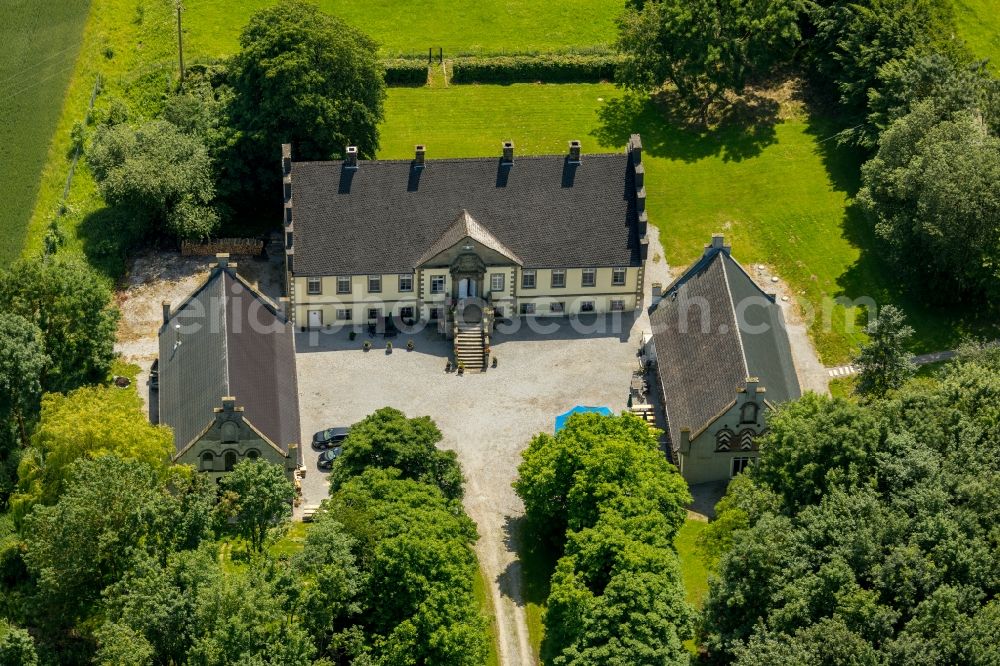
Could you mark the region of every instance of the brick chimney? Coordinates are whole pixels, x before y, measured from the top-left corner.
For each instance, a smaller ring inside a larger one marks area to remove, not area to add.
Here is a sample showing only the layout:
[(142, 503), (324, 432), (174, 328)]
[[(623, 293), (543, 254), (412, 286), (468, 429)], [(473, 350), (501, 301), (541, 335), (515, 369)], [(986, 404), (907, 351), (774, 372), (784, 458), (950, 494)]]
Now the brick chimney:
[(581, 142), (578, 140), (571, 140), (569, 143), (569, 153), (568, 158), (570, 163), (579, 164), (581, 161)]
[(287, 176), (291, 174), (292, 167), (291, 144), (285, 143), (287, 144), (282, 144), (282, 175)]
[(637, 166), (642, 163), (642, 144), (640, 134), (632, 134), (630, 137), (628, 147), (628, 151), (632, 159), (633, 165)]
[(352, 169), (358, 169), (358, 148), (355, 146), (346, 146), (346, 154), (344, 162), (345, 168)]
[(514, 161), (514, 143), (511, 141), (504, 141), (502, 145), (502, 162), (509, 164), (512, 164)]
[(168, 323), (170, 319), (171, 309), (171, 302), (165, 300), (161, 302), (163, 321), (164, 324)]
[(216, 253), (217, 266), (224, 269), (230, 267), (230, 255), (227, 253)]
[(423, 168), (425, 165), (425, 145), (421, 144), (415, 145), (415, 151), (414, 166), (418, 168)]

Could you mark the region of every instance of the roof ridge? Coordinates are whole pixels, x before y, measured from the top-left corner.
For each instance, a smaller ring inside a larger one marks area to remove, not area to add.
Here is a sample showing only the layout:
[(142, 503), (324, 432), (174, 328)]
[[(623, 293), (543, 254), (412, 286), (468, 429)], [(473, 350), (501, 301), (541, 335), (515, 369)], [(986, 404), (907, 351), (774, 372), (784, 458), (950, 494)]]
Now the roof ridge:
[[(425, 168), (435, 163), (453, 163), (486, 161), (499, 162), (502, 158), (498, 156), (483, 156), (453, 157), (426, 159), (424, 163)], [(387, 159), (377, 159), (359, 160), (359, 165), (370, 164), (411, 164), (415, 161), (411, 158)], [(552, 154), (517, 155), (515, 159), (515, 165), (518, 160), (566, 159), (568, 155), (561, 153)], [(623, 152), (602, 152), (600, 153), (582, 153), (583, 163), (589, 158), (602, 158), (615, 157), (624, 159), (627, 155)], [(342, 165), (345, 160), (304, 160), (302, 161), (293, 161), (293, 165)]]
[[(741, 356), (744, 366), (744, 378), (749, 377), (749, 366), (739, 324), (739, 321), (731, 288), (724, 258), (720, 263), (722, 271), (731, 313), (733, 318), (734, 333), (738, 342)], [(716, 255), (725, 253), (720, 251)]]
[(232, 360), (229, 354), (229, 348), (228, 341), (229, 329), (227, 319), (228, 307), (227, 309), (228, 291), (226, 287), (225, 274), (228, 271), (224, 268), (220, 267), (216, 270), (222, 275), (221, 294), (221, 324), (222, 328), (221, 335), (223, 351), (223, 357), (225, 360), (225, 385), (227, 397), (232, 395), (232, 387), (230, 377), (230, 364)]

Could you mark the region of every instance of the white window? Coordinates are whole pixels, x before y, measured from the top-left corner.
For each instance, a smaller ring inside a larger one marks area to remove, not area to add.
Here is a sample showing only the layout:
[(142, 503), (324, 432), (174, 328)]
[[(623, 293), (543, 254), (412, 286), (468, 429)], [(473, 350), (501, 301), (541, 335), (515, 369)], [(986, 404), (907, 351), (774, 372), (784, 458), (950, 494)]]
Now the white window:
[(429, 314), (431, 320), (440, 320), (443, 316), (443, 309), (439, 307), (435, 307), (430, 309)]
[(403, 306), (400, 310), (400, 319), (405, 322), (412, 321), (414, 318), (414, 306)]
[(308, 286), (307, 290), (309, 295), (318, 295), (322, 294), (322, 279), (318, 277), (308, 277)]
[(535, 312), (535, 303), (520, 303), (520, 311), (521, 315), (533, 315)]
[(522, 289), (534, 289), (536, 286), (536, 274), (535, 270), (524, 270), (522, 273)]
[(505, 282), (505, 278), (504, 274), (500, 273), (491, 274), (491, 291), (495, 292), (499, 292), (504, 290)]
[(618, 299), (612, 299), (610, 302), (610, 310), (613, 312), (620, 312), (624, 310), (624, 300)]
[(582, 280), (581, 287), (592, 287), (596, 286), (596, 269), (592, 268), (585, 268), (582, 272)]
[(368, 278), (368, 293), (380, 293), (382, 290), (382, 279), (380, 275), (369, 275)]
[(591, 313), (595, 311), (595, 305), (594, 301), (582, 301), (581, 304), (580, 311), (584, 313)]
[(351, 276), (337, 276), (337, 294), (351, 294)]
[(626, 268), (613, 268), (612, 275), (612, 284), (615, 286), (622, 286), (626, 284)]
[(337, 320), (342, 321), (352, 321), (352, 311), (349, 309), (337, 309), (336, 314)]
[(431, 294), (440, 294), (444, 293), (445, 287), (445, 276), (441, 275), (435, 275), (431, 277)]
[(370, 321), (377, 320), (381, 315), (381, 310), (378, 308), (368, 308), (367, 313), (367, 319)]
[(551, 288), (564, 288), (566, 285), (566, 273), (564, 269), (553, 269), (551, 272)]
[(563, 302), (551, 302), (549, 308), (551, 313), (558, 314), (562, 314), (565, 310), (565, 306)]
[(412, 292), (413, 288), (413, 274), (400, 274), (398, 281), (398, 288), (399, 292)]
[(732, 458), (732, 464), (731, 477), (734, 477), (743, 472), (753, 464), (753, 457), (740, 456)]

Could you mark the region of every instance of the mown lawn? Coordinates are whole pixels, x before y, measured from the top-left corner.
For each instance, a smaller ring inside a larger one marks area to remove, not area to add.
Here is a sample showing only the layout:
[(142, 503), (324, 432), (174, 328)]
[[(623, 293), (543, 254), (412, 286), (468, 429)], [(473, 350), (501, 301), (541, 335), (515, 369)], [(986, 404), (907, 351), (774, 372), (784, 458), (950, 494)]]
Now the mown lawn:
[(708, 565), (706, 556), (698, 541), (700, 536), (708, 525), (705, 521), (687, 519), (675, 536), (674, 544), (679, 556), (687, 601), (696, 608), (700, 608), (708, 591)]
[(960, 34), (966, 41), (971, 49), (978, 57), (990, 59), (994, 73), (1000, 73), (1000, 6), (996, 0), (955, 0), (956, 17), (958, 21)]
[[(447, 56), (465, 52), (540, 51), (607, 46), (616, 38), (615, 20), (624, 7), (621, 0), (478, 0), (419, 0), (415, 3), (396, 0), (319, 0), (318, 5), (324, 10), (361, 29), (379, 42), (386, 54), (411, 53), (426, 53), (428, 48), (443, 48)], [(185, 0), (185, 23), (190, 52), (204, 56), (227, 55), (235, 50), (240, 29), (257, 9), (273, 4), (273, 0)]]
[(36, 197), (39, 181), (62, 107), (62, 103), (80, 46), (90, 0), (61, 0), (42, 4), (36, 0), (4, 0), (0, 5), (0, 134), (3, 158), (0, 162), (0, 180), (3, 184), (3, 195), (0, 199), (0, 267), (4, 267), (18, 256), (23, 246), (27, 226)]
[(499, 657), (498, 653), (496, 619), (493, 604), (487, 586), (487, 582), (481, 568), (477, 568), (477, 574), (473, 582), (473, 592), (482, 613), (488, 622), (489, 649), (485, 666), (499, 666)]

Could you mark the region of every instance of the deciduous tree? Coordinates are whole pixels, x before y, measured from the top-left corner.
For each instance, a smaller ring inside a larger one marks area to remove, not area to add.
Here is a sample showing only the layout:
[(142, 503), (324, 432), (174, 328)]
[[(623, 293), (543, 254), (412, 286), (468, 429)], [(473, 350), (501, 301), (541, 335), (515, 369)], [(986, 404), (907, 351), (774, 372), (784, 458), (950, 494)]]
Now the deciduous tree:
[(49, 359), (45, 352), (44, 338), (41, 331), (37, 326), (20, 316), (12, 313), (0, 312), (0, 419), (12, 418), (17, 423), (18, 433), (22, 443), (26, 445), (28, 432), (26, 421), (32, 421), (37, 412), (42, 390), (41, 380)]
[(672, 84), (704, 121), (710, 106), (726, 92), (741, 92), (749, 79), (770, 73), (777, 64), (789, 59), (799, 36), (797, 21), (799, 5), (795, 0), (714, 2), (707, 0), (658, 0), (642, 3), (641, 10), (630, 6), (618, 23), (620, 32), (617, 46), (627, 57), (617, 77), (627, 87), (644, 91), (656, 91), (666, 83)]
[(223, 516), (234, 518), (239, 533), (247, 540), (252, 551), (259, 554), (263, 549), (270, 529), (291, 515), (291, 503), (295, 495), (294, 485), (286, 478), (283, 467), (261, 460), (242, 460), (222, 478), (221, 485), (223, 492), (220, 508)]
[(302, 0), (285, 0), (255, 13), (240, 34), (240, 50), (230, 62), (229, 80), (235, 95), (230, 107), (229, 120), (233, 130), (231, 148), (223, 163), (227, 192), (236, 206), (238, 197), (275, 206), (280, 202), (275, 174), (282, 143), (291, 143), (297, 160), (326, 160), (343, 156), (346, 145), (357, 145), (361, 157), (373, 158), (379, 144), (378, 126), (384, 116), (385, 85), (375, 43), (363, 33)]
[(404, 478), (409, 478), (436, 485), (450, 499), (462, 498), (463, 480), (455, 452), (439, 450), (436, 445), (441, 441), (441, 433), (429, 417), (408, 418), (400, 411), (387, 407), (378, 410), (353, 426), (343, 445), (343, 454), (337, 461), (331, 475), (331, 488), (336, 488), (369, 468), (398, 469)]
[(930, 99), (893, 124), (881, 136), (877, 154), (862, 169), (863, 186), (857, 198), (887, 248), (889, 259), (900, 273), (910, 278), (914, 289), (919, 289), (922, 297), (939, 302), (984, 298), (995, 299), (1000, 293), (1000, 139), (991, 133), (981, 118), (965, 110), (944, 120)]
[(85, 384), (105, 380), (114, 357), (113, 344), (119, 314), (112, 304), (112, 292), (107, 280), (80, 261), (57, 256), (36, 258), (19, 261), (0, 276), (0, 311), (16, 314), (34, 324), (42, 331), (46, 354), (51, 362), (42, 379), (43, 390), (66, 392)]
[(124, 124), (100, 127), (88, 155), (88, 161), (105, 199), (110, 205), (122, 207), (135, 218), (144, 233), (165, 233), (177, 238), (200, 240), (208, 238), (219, 226), (219, 217), (212, 205), (215, 197), (214, 173), (207, 149), (198, 136), (184, 133), (168, 121), (148, 121), (136, 129)]
[(147, 464), (160, 474), (165, 470), (174, 447), (172, 433), (168, 427), (151, 425), (143, 413), (141, 399), (134, 390), (123, 390), (113, 386), (88, 386), (65, 394), (48, 394), (43, 398), (40, 421), (32, 437), (32, 447), (22, 460), (19, 470), (18, 493), (11, 499), (21, 516), (33, 503), (54, 504), (72, 477), (74, 462), (82, 458), (97, 458), (108, 454)]

